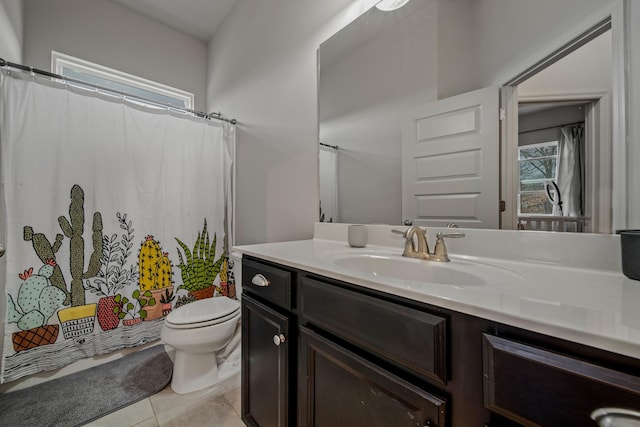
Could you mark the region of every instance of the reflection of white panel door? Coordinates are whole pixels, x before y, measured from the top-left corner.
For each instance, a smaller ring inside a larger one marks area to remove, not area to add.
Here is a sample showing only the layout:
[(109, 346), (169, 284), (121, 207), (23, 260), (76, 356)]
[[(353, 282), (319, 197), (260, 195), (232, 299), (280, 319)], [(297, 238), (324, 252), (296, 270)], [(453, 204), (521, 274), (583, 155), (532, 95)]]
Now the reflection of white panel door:
[(432, 102), (417, 108), (410, 119), (406, 120), (403, 129), (402, 155), (403, 161), (403, 218), (412, 220), (414, 225), (429, 226), (444, 226), (453, 222), (461, 227), (484, 228), (499, 228), (499, 89), (495, 86)]

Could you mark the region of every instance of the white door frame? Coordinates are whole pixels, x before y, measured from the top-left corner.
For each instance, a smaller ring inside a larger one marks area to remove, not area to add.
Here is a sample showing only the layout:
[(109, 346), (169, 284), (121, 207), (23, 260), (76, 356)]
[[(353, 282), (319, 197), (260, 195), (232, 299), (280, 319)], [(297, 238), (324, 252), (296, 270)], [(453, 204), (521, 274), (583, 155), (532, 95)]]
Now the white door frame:
[(506, 202), (501, 218), (501, 228), (512, 229), (517, 223), (517, 190), (515, 182), (517, 160), (518, 116), (518, 106), (517, 85), (567, 54), (581, 46), (610, 27), (612, 34), (612, 88), (610, 100), (611, 108), (611, 172), (612, 198), (611, 230), (626, 228), (629, 216), (627, 174), (628, 136), (626, 130), (626, 48), (628, 28), (625, 12), (627, 0), (612, 0), (605, 7), (571, 30), (524, 63), (511, 70), (495, 83), (501, 87), (501, 104), (504, 116), (501, 126), (501, 199)]

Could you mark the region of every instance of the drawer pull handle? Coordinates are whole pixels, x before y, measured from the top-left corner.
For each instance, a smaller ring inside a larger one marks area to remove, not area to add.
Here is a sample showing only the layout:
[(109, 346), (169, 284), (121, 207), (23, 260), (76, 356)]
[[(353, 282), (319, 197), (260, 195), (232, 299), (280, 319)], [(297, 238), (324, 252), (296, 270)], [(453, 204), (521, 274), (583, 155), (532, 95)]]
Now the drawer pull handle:
[(285, 336), (282, 334), (277, 334), (273, 336), (273, 341), (276, 346), (279, 346), (280, 344), (285, 342), (286, 340)]
[(616, 427), (618, 426), (623, 427), (640, 426), (640, 412), (619, 408), (601, 408), (591, 412), (591, 418), (598, 423), (599, 426), (604, 427)]
[(256, 274), (252, 279), (251, 283), (256, 286), (261, 287), (266, 287), (270, 285), (270, 282), (264, 275), (260, 274)]

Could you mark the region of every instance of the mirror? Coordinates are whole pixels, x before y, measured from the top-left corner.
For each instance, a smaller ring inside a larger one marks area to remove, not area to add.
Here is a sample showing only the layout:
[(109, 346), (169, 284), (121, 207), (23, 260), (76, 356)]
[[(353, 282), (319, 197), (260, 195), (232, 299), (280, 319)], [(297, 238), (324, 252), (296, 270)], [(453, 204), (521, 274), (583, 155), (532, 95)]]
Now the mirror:
[[(495, 84), (515, 70), (524, 72), (520, 67), (555, 41), (566, 36), (567, 28), (574, 28), (598, 11), (606, 2), (598, 0), (523, 0), (516, 2), (509, 0), (478, 1), (474, 0), (412, 0), (402, 8), (392, 11), (383, 11), (372, 8), (320, 45), (318, 89), (320, 154), (321, 218), (326, 222), (403, 224), (402, 130), (408, 116), (419, 106)], [(610, 108), (606, 102), (597, 103), (611, 91), (611, 35), (604, 42), (606, 58), (594, 61), (607, 66), (597, 68), (574, 65), (574, 77), (549, 78), (550, 70), (518, 83), (524, 113), (531, 114), (534, 104), (548, 109), (577, 104), (584, 111), (593, 109), (605, 116), (604, 108)], [(605, 206), (600, 213), (587, 206), (582, 214), (594, 219), (597, 225), (581, 226), (581, 231), (610, 232), (610, 207), (588, 194), (589, 203)], [(585, 192), (607, 185), (612, 186), (605, 164), (602, 171), (586, 178)], [(501, 199), (512, 198), (514, 208), (519, 202), (519, 193), (508, 194), (502, 189)], [(583, 54), (593, 43), (589, 42), (569, 55)], [(515, 215), (503, 229), (520, 227)], [(587, 133), (591, 130), (593, 117), (585, 112)], [(575, 69), (580, 70), (581, 87), (576, 87)], [(602, 47), (602, 37), (598, 34), (592, 38)], [(557, 87), (563, 81), (571, 82), (572, 86)], [(552, 67), (566, 73), (566, 67), (559, 66)], [(590, 51), (586, 56), (596, 58)]]

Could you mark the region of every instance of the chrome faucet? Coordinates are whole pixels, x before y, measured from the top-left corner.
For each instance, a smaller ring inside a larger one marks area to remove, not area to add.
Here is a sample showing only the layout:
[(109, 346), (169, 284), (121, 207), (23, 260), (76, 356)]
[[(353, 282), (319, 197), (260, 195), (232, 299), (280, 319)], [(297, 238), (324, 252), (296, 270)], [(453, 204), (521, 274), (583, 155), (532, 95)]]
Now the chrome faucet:
[[(458, 238), (465, 237), (465, 234), (460, 232), (452, 233), (448, 233), (438, 232), (436, 236), (436, 241), (434, 251), (430, 252), (425, 230), (417, 226), (411, 226), (404, 231), (398, 230), (392, 230), (393, 233), (402, 234), (405, 239), (405, 246), (402, 256), (419, 259), (430, 260), (440, 262), (449, 262), (450, 258), (448, 256), (444, 238)], [(414, 238), (415, 237), (417, 241), (417, 249)]]

